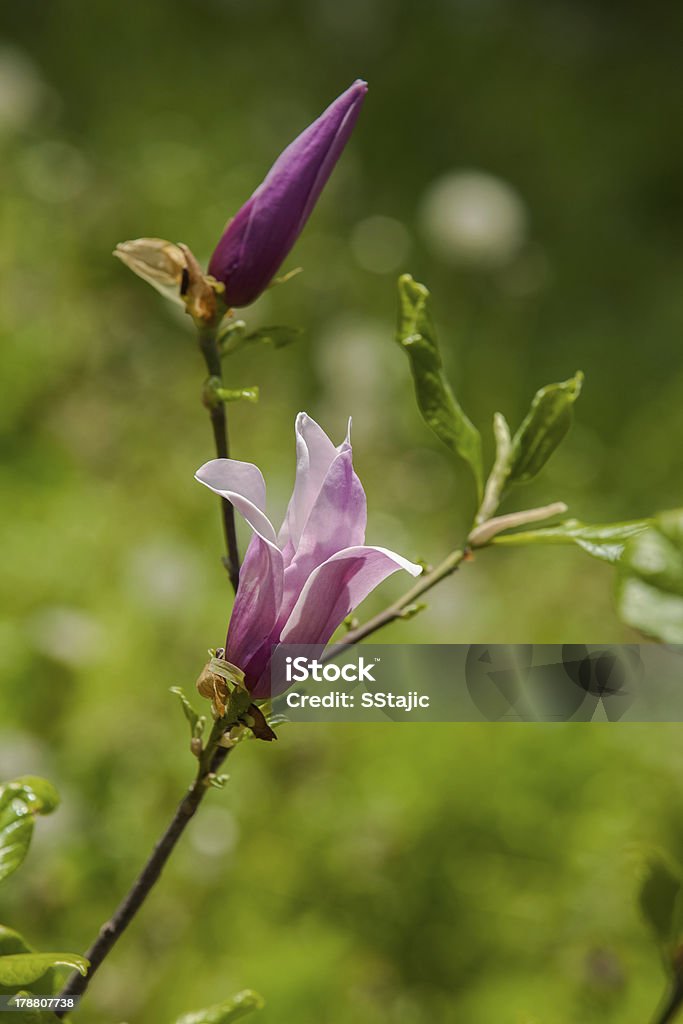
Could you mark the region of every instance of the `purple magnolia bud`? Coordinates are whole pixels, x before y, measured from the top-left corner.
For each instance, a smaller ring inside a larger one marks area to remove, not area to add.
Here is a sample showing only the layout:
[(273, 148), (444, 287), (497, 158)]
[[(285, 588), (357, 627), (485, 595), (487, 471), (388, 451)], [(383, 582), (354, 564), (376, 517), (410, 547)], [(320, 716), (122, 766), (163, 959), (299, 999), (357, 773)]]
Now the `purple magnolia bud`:
[(228, 224), (212, 256), (208, 273), (225, 285), (224, 301), (228, 307), (243, 307), (253, 302), (269, 284), (300, 234), (351, 134), (367, 90), (367, 84), (359, 79), (338, 98), (282, 152), (262, 183)]

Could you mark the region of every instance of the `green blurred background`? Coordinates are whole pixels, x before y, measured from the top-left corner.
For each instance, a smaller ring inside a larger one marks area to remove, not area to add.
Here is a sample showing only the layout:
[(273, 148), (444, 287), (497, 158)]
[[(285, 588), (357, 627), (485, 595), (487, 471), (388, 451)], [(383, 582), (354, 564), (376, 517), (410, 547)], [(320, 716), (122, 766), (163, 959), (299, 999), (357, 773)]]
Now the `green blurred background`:
[[(471, 483), (424, 427), (415, 410), (406, 362), (392, 341), (396, 274), (408, 270), (429, 285), (452, 378), (466, 409), (486, 434), (495, 408), (518, 423), (535, 388), (583, 368), (588, 378), (568, 442), (518, 502), (569, 501), (571, 513), (590, 521), (634, 517), (681, 503), (683, 200), (680, 119), (680, 5), (516, 0), (145, 0), (141, 3), (6, 0), (0, 13), (1, 279), (2, 572), (0, 774), (44, 773), (62, 790), (63, 807), (41, 824), (29, 862), (0, 892), (0, 918), (43, 948), (84, 949), (141, 864), (193, 771), (182, 719), (167, 687), (192, 685), (208, 647), (221, 643), (230, 607), (216, 506), (191, 475), (213, 452), (199, 396), (204, 372), (188, 321), (108, 255), (117, 241), (147, 234), (187, 242), (202, 260), (282, 147), (357, 76), (371, 85), (355, 136), (288, 265), (306, 271), (247, 311), (249, 324), (288, 323), (306, 328), (296, 348), (247, 352), (230, 362), (231, 385), (261, 385), (261, 403), (231, 408), (234, 456), (262, 465), (273, 510), (284, 510), (293, 474), (293, 417), (304, 407), (338, 438), (353, 413), (357, 465), (369, 495), (371, 540), (433, 562), (458, 542), (472, 509)], [(276, 745), (245, 744), (233, 759), (228, 790), (210, 796), (144, 911), (96, 979), (78, 1020), (161, 1024), (249, 985), (268, 997), (262, 1022), (536, 1024), (646, 1020), (665, 985), (658, 956), (635, 906), (639, 862), (650, 843), (682, 849), (680, 727), (595, 726), (290, 726)], [(391, 641), (612, 642), (630, 638), (613, 613), (611, 571), (570, 549), (485, 552), (432, 595), (428, 613), (383, 635)], [(405, 585), (394, 577), (366, 605), (368, 615)]]

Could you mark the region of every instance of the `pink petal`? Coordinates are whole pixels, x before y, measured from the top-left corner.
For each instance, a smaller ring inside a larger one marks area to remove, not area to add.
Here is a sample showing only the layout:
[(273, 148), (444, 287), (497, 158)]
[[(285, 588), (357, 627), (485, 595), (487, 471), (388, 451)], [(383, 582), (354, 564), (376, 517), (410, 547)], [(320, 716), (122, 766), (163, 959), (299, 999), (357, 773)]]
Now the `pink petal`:
[[(414, 576), (421, 574), (421, 567), (386, 549), (377, 547), (357, 546), (336, 553), (314, 571), (305, 585), (280, 637), (280, 643), (308, 645), (319, 648), (319, 655), (342, 621), (382, 581), (399, 569), (404, 569)], [(267, 658), (260, 678), (249, 687), (255, 698), (264, 699), (275, 696), (287, 687), (283, 680), (275, 689), (271, 681), (270, 658)]]
[(215, 459), (204, 464), (195, 474), (196, 479), (220, 496), (231, 502), (255, 532), (268, 541), (275, 542), (275, 532), (273, 527), (265, 513), (266, 497), (266, 488), (264, 479), (258, 467), (252, 464), (229, 459)]
[(302, 411), (297, 415), (295, 427), (296, 441), (296, 480), (283, 525), (279, 535), (280, 546), (285, 550), (290, 544), (293, 549), (297, 547), (309, 514), (329, 469), (338, 452), (332, 442), (322, 428), (310, 417)]
[(307, 581), (281, 634), (281, 643), (308, 644), (326, 643), (344, 619), (384, 580), (399, 569), (404, 569), (416, 577), (422, 572), (422, 568), (390, 550), (378, 547), (356, 546), (338, 552), (316, 568)]
[(347, 446), (332, 462), (310, 511), (291, 563), (286, 567), (284, 607), (289, 614), (304, 585), (314, 570), (339, 551), (363, 545), (367, 518), (366, 497), (361, 483), (353, 468), (351, 449)]

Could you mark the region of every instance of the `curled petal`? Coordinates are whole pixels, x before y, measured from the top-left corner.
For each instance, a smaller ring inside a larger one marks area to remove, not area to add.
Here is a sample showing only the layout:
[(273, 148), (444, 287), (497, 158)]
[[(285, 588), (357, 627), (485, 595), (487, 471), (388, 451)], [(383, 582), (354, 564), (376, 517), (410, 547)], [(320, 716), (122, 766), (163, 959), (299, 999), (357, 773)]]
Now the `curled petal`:
[(240, 579), (231, 617), (226, 644), (226, 658), (244, 670), (252, 657), (270, 636), (277, 622), (282, 601), (284, 573), (282, 554), (275, 540), (275, 532), (265, 513), (266, 489), (262, 474), (255, 465), (227, 459), (217, 459), (206, 463), (195, 474), (197, 480), (233, 504), (254, 531), (240, 573)]
[(215, 459), (204, 464), (195, 474), (196, 479), (220, 496), (231, 502), (255, 532), (271, 543), (275, 543), (275, 532), (273, 527), (265, 513), (266, 497), (266, 488), (264, 479), (258, 467), (252, 464), (229, 459)]
[(390, 550), (379, 547), (357, 546), (339, 551), (316, 569), (308, 579), (281, 634), (281, 642), (314, 644), (327, 642), (344, 619), (384, 580), (399, 569), (404, 569), (415, 577), (422, 572), (422, 568)]

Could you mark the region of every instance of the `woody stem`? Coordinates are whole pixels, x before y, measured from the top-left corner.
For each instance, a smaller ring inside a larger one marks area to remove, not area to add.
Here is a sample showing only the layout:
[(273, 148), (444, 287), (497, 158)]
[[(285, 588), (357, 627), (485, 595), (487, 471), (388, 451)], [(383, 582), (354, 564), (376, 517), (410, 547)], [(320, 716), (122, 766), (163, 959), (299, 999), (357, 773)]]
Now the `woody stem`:
[[(240, 561), (236, 530), (234, 510), (232, 503), (221, 497), (221, 513), (226, 550), (226, 556), (223, 560), (233, 588), (236, 592), (239, 581)], [(224, 403), (219, 401), (210, 403), (208, 407), (217, 458), (230, 458), (228, 419)], [(199, 345), (206, 364), (209, 377), (216, 379), (223, 385), (222, 367), (215, 326), (206, 326), (199, 329)]]
[[(89, 986), (95, 973), (142, 906), (159, 877), (180, 838), (199, 807), (210, 785), (212, 779), (224, 761), (230, 750), (220, 745), (220, 740), (226, 728), (225, 723), (218, 720), (215, 724), (200, 760), (195, 780), (179, 804), (170, 822), (134, 883), (113, 914), (100, 929), (97, 937), (86, 952), (85, 957), (90, 963), (87, 975), (83, 977), (78, 971), (71, 975), (60, 994), (62, 1000), (83, 995)], [(67, 1009), (55, 1010), (56, 1017), (65, 1016)]]

